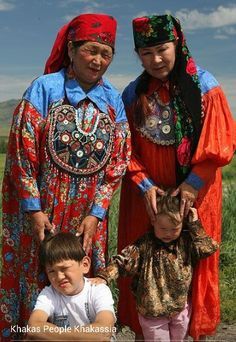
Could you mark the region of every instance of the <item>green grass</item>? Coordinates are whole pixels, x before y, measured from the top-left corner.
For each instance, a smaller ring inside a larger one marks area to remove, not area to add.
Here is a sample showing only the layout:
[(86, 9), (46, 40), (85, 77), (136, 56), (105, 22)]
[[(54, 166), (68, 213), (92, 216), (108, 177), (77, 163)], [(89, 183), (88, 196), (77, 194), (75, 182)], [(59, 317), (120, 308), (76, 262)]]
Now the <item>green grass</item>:
[(230, 164), (224, 167), (223, 170), (223, 177), (224, 185), (226, 185), (230, 183), (231, 182), (236, 182), (236, 154), (235, 154), (233, 159)]
[[(220, 281), (221, 299), (221, 303), (222, 321), (230, 323), (236, 323), (236, 183), (229, 183), (224, 187), (223, 208), (222, 237), (220, 263)], [(234, 174), (235, 176), (235, 169)]]
[(5, 162), (5, 154), (1, 154), (0, 152), (0, 184), (2, 181), (4, 168)]
[[(0, 189), (2, 189), (2, 182), (4, 169), (5, 161), (5, 154), (1, 154), (0, 152)], [(0, 194), (0, 228), (1, 228), (2, 216), (2, 197)], [(0, 230), (1, 232), (1, 229)]]
[[(120, 191), (120, 187), (115, 193), (113, 196), (110, 209), (109, 212), (108, 237), (108, 247), (109, 245), (108, 256), (110, 257), (117, 254), (117, 237), (118, 217), (119, 209)], [(115, 304), (116, 309), (119, 293), (115, 280), (111, 285), (110, 287), (112, 292)]]

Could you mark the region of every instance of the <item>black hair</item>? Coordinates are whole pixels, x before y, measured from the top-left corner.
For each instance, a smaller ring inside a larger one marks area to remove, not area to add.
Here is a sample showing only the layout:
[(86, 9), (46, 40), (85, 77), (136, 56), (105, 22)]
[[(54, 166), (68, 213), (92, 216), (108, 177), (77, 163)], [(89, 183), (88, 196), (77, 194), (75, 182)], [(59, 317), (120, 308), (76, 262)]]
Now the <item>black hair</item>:
[(39, 260), (41, 268), (44, 269), (46, 265), (52, 265), (63, 260), (74, 260), (80, 262), (86, 255), (85, 251), (84, 251), (80, 242), (80, 238), (71, 233), (61, 232), (55, 235), (47, 234), (45, 238), (42, 242), (40, 246), (39, 253)]
[[(179, 219), (178, 215), (180, 212), (180, 195), (174, 196), (171, 195), (174, 189), (168, 189), (165, 193), (165, 194), (161, 196), (157, 196), (157, 215), (159, 215), (163, 214), (169, 216), (171, 220), (175, 223), (179, 221)], [(177, 218), (178, 216), (178, 220)]]

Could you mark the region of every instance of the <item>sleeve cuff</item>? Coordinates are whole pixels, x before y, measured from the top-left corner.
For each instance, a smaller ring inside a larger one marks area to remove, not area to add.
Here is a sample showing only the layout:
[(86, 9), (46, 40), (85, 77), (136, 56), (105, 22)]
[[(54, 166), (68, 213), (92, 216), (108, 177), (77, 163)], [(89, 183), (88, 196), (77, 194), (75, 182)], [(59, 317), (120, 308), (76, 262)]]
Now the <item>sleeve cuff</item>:
[(102, 271), (100, 271), (97, 275), (96, 273), (96, 277), (98, 277), (106, 281), (107, 285), (109, 284), (107, 275), (103, 273), (105, 273), (106, 272), (102, 273)]
[(90, 215), (94, 216), (100, 219), (101, 220), (103, 220), (105, 218), (107, 210), (97, 205), (93, 205), (90, 212)]
[(20, 204), (21, 206), (21, 210), (25, 212), (30, 211), (36, 211), (41, 210), (41, 203), (39, 198), (27, 198), (29, 199), (25, 199), (21, 200)]
[(191, 172), (186, 179), (185, 182), (186, 183), (192, 186), (194, 189), (199, 190), (204, 186), (204, 182), (200, 177), (195, 174), (196, 173)]
[(140, 189), (143, 194), (151, 188), (151, 187), (155, 185), (155, 183), (149, 178), (145, 178), (143, 181), (138, 184), (139, 189)]

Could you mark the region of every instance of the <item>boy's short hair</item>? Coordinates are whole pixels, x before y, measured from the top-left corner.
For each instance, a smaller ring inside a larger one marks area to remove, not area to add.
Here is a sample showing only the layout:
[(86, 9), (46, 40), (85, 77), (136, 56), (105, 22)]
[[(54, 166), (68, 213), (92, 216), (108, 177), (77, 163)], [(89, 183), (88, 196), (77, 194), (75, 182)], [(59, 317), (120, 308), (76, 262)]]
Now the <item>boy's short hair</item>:
[(168, 216), (175, 222), (180, 220), (177, 220), (177, 216), (180, 212), (180, 197), (179, 195), (175, 196), (170, 195), (173, 191), (173, 189), (168, 189), (165, 193), (165, 194), (161, 196), (157, 196), (157, 215), (159, 215), (163, 214)]
[(39, 253), (39, 260), (41, 268), (44, 270), (46, 265), (52, 265), (63, 260), (74, 260), (80, 262), (86, 255), (85, 251), (84, 251), (80, 242), (80, 238), (71, 233), (61, 232), (55, 235), (48, 234), (42, 242), (40, 246)]

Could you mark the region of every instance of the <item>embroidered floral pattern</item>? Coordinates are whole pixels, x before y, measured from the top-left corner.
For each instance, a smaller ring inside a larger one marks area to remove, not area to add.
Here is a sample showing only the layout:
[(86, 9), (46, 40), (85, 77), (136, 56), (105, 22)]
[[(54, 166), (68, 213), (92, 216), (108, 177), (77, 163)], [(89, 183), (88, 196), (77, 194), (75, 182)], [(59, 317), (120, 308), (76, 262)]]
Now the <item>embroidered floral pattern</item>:
[(214, 253), (219, 247), (216, 241), (208, 237), (198, 221), (191, 223), (187, 223), (178, 239), (169, 243), (165, 243), (155, 237), (153, 232), (149, 232), (142, 236), (132, 244), (124, 248), (119, 255), (112, 257), (111, 261), (106, 269), (99, 272), (98, 276), (109, 282), (121, 276), (132, 276), (132, 290), (135, 297), (137, 309), (139, 313), (145, 316), (157, 317), (164, 316), (171, 316), (181, 311), (186, 303), (192, 278), (193, 266), (195, 266), (197, 261)]
[(98, 34), (92, 34), (88, 37), (93, 41), (96, 41), (102, 44), (106, 44), (112, 47), (114, 46), (114, 36), (109, 32), (102, 32)]
[(170, 106), (169, 102), (165, 103), (159, 98), (158, 92), (154, 92), (148, 99), (149, 105), (151, 109), (151, 114), (148, 115), (145, 120), (145, 124), (141, 127), (136, 129), (142, 133), (140, 134), (144, 137), (157, 144), (164, 145), (173, 145), (175, 142), (174, 127), (174, 123), (173, 112)]
[(175, 117), (175, 130), (176, 150), (177, 158), (180, 170), (180, 171), (184, 176), (188, 173), (190, 169), (191, 151), (192, 136), (194, 131), (192, 121), (190, 117), (186, 120), (184, 119), (183, 115), (186, 111), (184, 104), (178, 96), (173, 100), (174, 115)]
[(197, 72), (196, 64), (195, 63), (192, 57), (190, 57), (187, 61), (186, 71), (188, 74), (192, 76), (196, 74)]
[(111, 150), (113, 145), (113, 140), (114, 124), (107, 114), (99, 113), (92, 103), (86, 103), (77, 110), (73, 107), (69, 105), (65, 105), (54, 108), (49, 114), (50, 124), (50, 128), (48, 138), (49, 152), (53, 161), (63, 169), (77, 175), (84, 175), (96, 173), (99, 170), (106, 164), (111, 154)]
[(188, 166), (190, 163), (191, 154), (191, 150), (190, 145), (191, 147), (191, 142), (189, 138), (185, 137), (183, 137), (180, 144), (177, 149), (178, 160), (180, 165), (183, 166)]
[(133, 24), (133, 31), (135, 44), (136, 48), (151, 46), (155, 45), (163, 41), (167, 41), (176, 39), (177, 35), (171, 16), (158, 16), (154, 15), (152, 16), (138, 18), (134, 19)]

